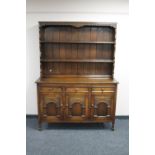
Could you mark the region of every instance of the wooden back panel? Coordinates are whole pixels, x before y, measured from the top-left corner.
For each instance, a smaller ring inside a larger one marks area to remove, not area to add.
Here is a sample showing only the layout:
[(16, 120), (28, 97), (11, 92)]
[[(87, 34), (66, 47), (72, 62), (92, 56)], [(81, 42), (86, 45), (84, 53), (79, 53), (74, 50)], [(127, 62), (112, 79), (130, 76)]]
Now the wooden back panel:
[(115, 40), (115, 27), (110, 24), (105, 24), (81, 23), (83, 24), (77, 23), (61, 23), (63, 22), (56, 23), (44, 22), (40, 22), (40, 46), (41, 56), (40, 60), (41, 64), (41, 77), (65, 76), (79, 76), (79, 77), (83, 76), (87, 77), (88, 76), (97, 76), (108, 77), (113, 78), (114, 62)]

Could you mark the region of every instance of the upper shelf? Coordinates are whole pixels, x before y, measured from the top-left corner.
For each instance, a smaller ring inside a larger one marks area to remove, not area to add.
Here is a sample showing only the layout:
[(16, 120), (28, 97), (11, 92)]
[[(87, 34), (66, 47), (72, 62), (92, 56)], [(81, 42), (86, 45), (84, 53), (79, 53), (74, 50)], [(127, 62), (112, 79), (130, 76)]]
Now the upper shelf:
[(115, 61), (111, 59), (41, 59), (41, 62), (99, 62), (112, 63)]
[(115, 42), (113, 41), (40, 41), (40, 43), (58, 43), (71, 44), (69, 43), (76, 44), (115, 44)]

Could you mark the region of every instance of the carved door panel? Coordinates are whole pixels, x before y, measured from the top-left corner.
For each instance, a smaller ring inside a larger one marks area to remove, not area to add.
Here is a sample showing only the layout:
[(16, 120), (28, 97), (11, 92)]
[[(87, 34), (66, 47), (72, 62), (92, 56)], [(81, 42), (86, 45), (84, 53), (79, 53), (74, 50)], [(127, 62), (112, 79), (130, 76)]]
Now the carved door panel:
[(43, 118), (44, 118), (50, 121), (51, 119), (51, 121), (58, 120), (63, 118), (63, 111), (62, 96), (60, 93), (51, 93), (49, 94), (42, 94), (41, 97), (41, 104), (42, 108), (41, 106), (42, 114)]
[(67, 108), (66, 110), (67, 114), (67, 118), (65, 119), (77, 121), (84, 120), (87, 118), (88, 106), (88, 95), (81, 93), (69, 93), (67, 94), (66, 95), (66, 102)]
[(104, 118), (109, 118), (107, 117), (111, 118), (113, 113), (114, 99), (114, 95), (111, 93), (105, 93), (103, 94), (93, 94), (92, 97), (92, 104), (91, 102), (92, 106), (91, 104), (92, 108), (92, 113), (91, 111), (92, 118), (100, 119), (102, 120)]

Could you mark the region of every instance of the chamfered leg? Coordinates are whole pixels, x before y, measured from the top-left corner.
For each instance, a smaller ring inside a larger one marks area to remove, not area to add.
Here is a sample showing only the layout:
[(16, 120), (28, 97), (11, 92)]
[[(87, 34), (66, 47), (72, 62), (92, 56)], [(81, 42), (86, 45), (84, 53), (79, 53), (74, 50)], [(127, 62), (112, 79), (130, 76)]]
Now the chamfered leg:
[(115, 121), (112, 121), (112, 126), (111, 130), (114, 131)]
[(39, 119), (38, 121), (38, 130), (41, 131), (42, 131), (42, 123)]

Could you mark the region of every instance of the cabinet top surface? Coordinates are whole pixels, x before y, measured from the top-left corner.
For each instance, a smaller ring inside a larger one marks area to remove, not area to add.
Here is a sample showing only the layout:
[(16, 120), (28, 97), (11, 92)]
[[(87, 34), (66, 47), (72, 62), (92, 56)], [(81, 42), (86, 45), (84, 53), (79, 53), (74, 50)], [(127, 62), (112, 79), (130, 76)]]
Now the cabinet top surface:
[(80, 84), (78, 83), (87, 84), (91, 84), (102, 83), (100, 84), (105, 83), (118, 83), (116, 80), (112, 79), (96, 78), (62, 78), (54, 77), (52, 78), (44, 78), (40, 79), (40, 78), (35, 82), (38, 83), (54, 83), (52, 84), (56, 83), (60, 83), (58, 84), (63, 83), (71, 83)]
[(48, 26), (52, 25), (50, 26), (55, 25), (67, 25), (65, 26), (70, 25), (77, 27), (86, 26), (84, 25), (99, 26), (110, 26), (116, 28), (117, 24), (113, 22), (76, 22), (78, 21), (74, 22), (76, 21), (72, 22), (68, 21), (69, 22), (63, 21), (65, 22), (61, 21), (62, 22), (54, 21), (39, 21), (39, 25), (42, 26)]

